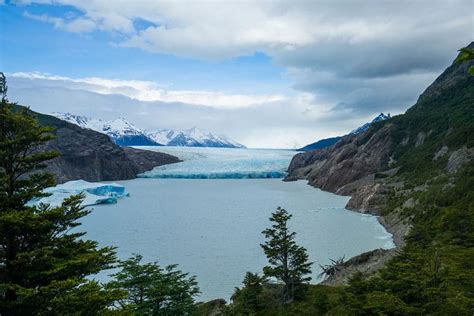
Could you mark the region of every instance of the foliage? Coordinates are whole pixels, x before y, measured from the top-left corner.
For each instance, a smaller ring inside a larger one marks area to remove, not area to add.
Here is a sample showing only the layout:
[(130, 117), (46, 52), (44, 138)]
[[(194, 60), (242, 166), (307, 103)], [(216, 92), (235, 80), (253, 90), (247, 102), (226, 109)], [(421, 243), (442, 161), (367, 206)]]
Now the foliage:
[[(467, 61), (474, 60), (474, 49), (467, 47), (463, 48), (462, 47), (459, 51), (460, 53), (458, 57), (456, 58), (456, 62), (459, 63)], [(469, 73), (472, 75), (474, 75), (474, 66), (471, 66), (469, 69)]]
[(50, 207), (46, 205), (39, 207), (29, 206), (28, 202), (45, 195), (41, 190), (54, 184), (53, 176), (42, 171), (45, 162), (57, 156), (59, 153), (40, 151), (41, 145), (53, 138), (52, 129), (40, 126), (35, 117), (26, 109), (14, 111), (11, 104), (3, 102), (0, 106), (0, 298), (0, 314), (5, 315), (22, 315), (55, 313), (62, 314), (82, 312), (92, 314), (105, 309), (120, 294), (105, 289), (98, 283), (87, 279), (87, 277), (111, 266), (115, 260), (115, 253), (111, 247), (98, 248), (96, 242), (85, 239), (83, 233), (77, 232), (78, 220), (89, 213), (81, 205), (81, 196), (74, 196), (67, 199), (58, 207)]
[(195, 277), (190, 277), (186, 274), (176, 269), (177, 265), (171, 265), (164, 268), (160, 267), (156, 262), (141, 264), (142, 256), (136, 255), (131, 258), (120, 262), (118, 266), (122, 270), (112, 275), (115, 279), (107, 284), (107, 288), (127, 292), (126, 296), (116, 302), (116, 307), (123, 311), (147, 315), (187, 315), (192, 313), (195, 307), (194, 302), (194, 297), (200, 292)]
[(284, 302), (292, 302), (295, 296), (295, 293), (302, 284), (307, 283), (312, 279), (306, 275), (311, 274), (311, 267), (312, 263), (308, 261), (308, 256), (305, 248), (296, 244), (295, 240), (296, 232), (290, 232), (287, 225), (292, 216), (286, 210), (279, 207), (276, 212), (272, 213), (270, 220), (273, 223), (271, 227), (266, 229), (262, 232), (268, 240), (261, 245), (270, 265), (263, 268), (264, 274), (268, 277), (273, 277), (284, 283), (283, 296)]
[(270, 298), (268, 294), (269, 284), (267, 279), (264, 275), (262, 277), (255, 273), (247, 272), (244, 278), (243, 284), (244, 286), (242, 289), (236, 288), (233, 297), (232, 295), (233, 307), (233, 314), (252, 315), (257, 314), (264, 310), (268, 305)]

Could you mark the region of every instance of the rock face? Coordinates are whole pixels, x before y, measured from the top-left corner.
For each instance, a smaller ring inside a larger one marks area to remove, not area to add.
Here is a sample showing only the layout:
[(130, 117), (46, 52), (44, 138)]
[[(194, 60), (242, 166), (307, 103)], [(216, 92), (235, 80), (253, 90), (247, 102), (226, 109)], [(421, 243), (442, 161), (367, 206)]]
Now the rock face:
[(471, 160), (474, 156), (474, 149), (472, 148), (469, 149), (465, 147), (462, 148), (457, 150), (451, 153), (448, 160), (447, 165), (447, 170), (449, 173), (453, 173), (457, 172), (460, 168)]
[[(373, 174), (389, 163), (391, 152), (391, 140), (389, 136), (393, 127), (391, 124), (387, 124), (372, 134), (349, 135), (344, 137), (334, 145), (330, 147), (318, 150), (297, 154), (290, 163), (286, 180), (307, 179), (310, 185), (329, 191), (345, 195), (354, 193), (358, 188), (369, 185), (373, 183)], [(361, 201), (360, 205), (352, 205), (356, 208), (363, 205)]]
[[(459, 64), (454, 63), (443, 72), (420, 96), (416, 104), (404, 114), (374, 124), (360, 135), (346, 135), (332, 146), (295, 155), (289, 166), (287, 180), (307, 179), (310, 185), (332, 192), (351, 196), (346, 208), (378, 215), (388, 215), (380, 218), (381, 223), (393, 234), (397, 247), (403, 246), (405, 236), (410, 228), (410, 216), (401, 217), (398, 209), (386, 210), (388, 193), (392, 191), (409, 196), (410, 192), (426, 189), (428, 181), (439, 175), (459, 172), (465, 164), (474, 159), (474, 142), (472, 136), (474, 132), (474, 77), (467, 72), (474, 61)], [(395, 253), (393, 249), (388, 251), (378, 250), (363, 254), (346, 262), (343, 275), (326, 281), (327, 284), (340, 284), (346, 282), (348, 277), (357, 270), (367, 274), (377, 271)], [(416, 208), (416, 200), (407, 200), (403, 205), (404, 209)], [(404, 181), (411, 181), (411, 186), (406, 186)], [(474, 48), (472, 42), (469, 48)]]
[(82, 179), (90, 182), (101, 181), (122, 180), (135, 178), (137, 174), (151, 169), (156, 166), (172, 163), (179, 162), (178, 158), (168, 154), (139, 150), (131, 148), (122, 148), (111, 141), (107, 135), (66, 122), (52, 116), (36, 113), (41, 124), (56, 127), (55, 133), (57, 137), (43, 146), (42, 150), (54, 150), (60, 152), (61, 156), (52, 160), (47, 163), (47, 171), (54, 173), (58, 183), (63, 183), (70, 180)]
[[(359, 134), (344, 136), (332, 146), (295, 155), (288, 168), (287, 181), (305, 179), (314, 187), (344, 195), (353, 195), (347, 207), (365, 212), (379, 213), (384, 204), (383, 198), (389, 188), (383, 178), (390, 178), (393, 174), (384, 174), (398, 164), (403, 168), (422, 168), (427, 155), (432, 157), (428, 160), (435, 161), (446, 154), (449, 160), (446, 170), (456, 172), (472, 155), (471, 150), (459, 147), (472, 142), (468, 135), (473, 131), (472, 118), (474, 111), (473, 89), (474, 79), (467, 71), (474, 61), (457, 64), (453, 62), (420, 96), (416, 104), (403, 115), (371, 123), (371, 127)], [(473, 43), (468, 47), (474, 47)]]

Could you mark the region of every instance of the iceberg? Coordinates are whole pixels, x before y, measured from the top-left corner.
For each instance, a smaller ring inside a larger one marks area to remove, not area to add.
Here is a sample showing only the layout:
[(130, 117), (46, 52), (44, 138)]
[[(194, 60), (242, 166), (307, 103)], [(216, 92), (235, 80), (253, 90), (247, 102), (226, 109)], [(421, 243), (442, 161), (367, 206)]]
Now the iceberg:
[(255, 149), (231, 148), (208, 148), (186, 147), (173, 147), (167, 146), (154, 149), (150, 147), (146, 147), (147, 150), (155, 150), (171, 154), (179, 157), (183, 162), (167, 165), (157, 167), (150, 171), (138, 175), (138, 177), (145, 178), (167, 178), (190, 179), (246, 179), (269, 178), (283, 178), (286, 174), (286, 170), (292, 158), (297, 152), (293, 150)]
[(65, 198), (82, 193), (85, 197), (82, 203), (83, 206), (87, 206), (101, 204), (108, 204), (117, 203), (117, 199), (130, 195), (126, 191), (124, 186), (116, 183), (93, 183), (82, 180), (74, 180), (52, 187), (45, 189), (42, 191), (51, 195), (30, 201), (29, 205), (49, 204), (51, 206), (59, 206)]

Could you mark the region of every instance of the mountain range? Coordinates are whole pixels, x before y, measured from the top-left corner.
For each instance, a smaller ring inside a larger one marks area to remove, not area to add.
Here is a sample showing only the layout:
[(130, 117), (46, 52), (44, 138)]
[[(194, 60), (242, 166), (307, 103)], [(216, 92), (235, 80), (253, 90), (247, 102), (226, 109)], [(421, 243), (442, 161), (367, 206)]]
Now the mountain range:
[(119, 118), (112, 120), (105, 120), (84, 116), (76, 115), (69, 113), (53, 112), (51, 115), (84, 128), (93, 130), (108, 135), (115, 144), (122, 146), (176, 146), (199, 147), (215, 147), (238, 148), (246, 147), (224, 136), (213, 134), (195, 127), (183, 130), (171, 130), (167, 129), (150, 131), (144, 131), (134, 125), (123, 118)]
[(243, 148), (246, 147), (222, 135), (215, 135), (209, 132), (200, 129), (196, 127), (179, 131), (166, 129), (162, 130), (147, 132), (147, 135), (154, 141), (161, 144), (169, 146), (203, 147), (216, 147), (239, 148)]
[(389, 119), (391, 118), (390, 114), (385, 115), (384, 113), (381, 113), (370, 122), (366, 123), (359, 127), (351, 131), (350, 133), (345, 135), (322, 139), (298, 149), (298, 151), (308, 151), (325, 148), (333, 145), (345, 136), (352, 135), (358, 135), (364, 132), (369, 129), (372, 124)]

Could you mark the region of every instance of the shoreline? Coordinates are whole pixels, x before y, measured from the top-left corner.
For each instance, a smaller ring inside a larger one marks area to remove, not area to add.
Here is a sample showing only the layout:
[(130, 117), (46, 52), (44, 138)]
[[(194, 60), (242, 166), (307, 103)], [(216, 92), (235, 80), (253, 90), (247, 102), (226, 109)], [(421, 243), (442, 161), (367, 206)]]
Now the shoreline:
[[(348, 201), (345, 207), (349, 211), (376, 216), (377, 220), (391, 236), (395, 247), (388, 249), (379, 248), (353, 256), (345, 261), (342, 266), (342, 270), (336, 275), (327, 278), (317, 284), (333, 286), (342, 285), (346, 285), (353, 274), (360, 271), (364, 276), (369, 276), (376, 273), (385, 266), (385, 263), (398, 253), (398, 252), (405, 244), (404, 238), (410, 229), (410, 225), (406, 224), (396, 213), (391, 213), (387, 215), (382, 215), (376, 210), (365, 210), (361, 203), (355, 207), (351, 201), (357, 194), (357, 189), (352, 195), (345, 195), (338, 191), (332, 192), (313, 185), (308, 181), (306, 185), (328, 192), (343, 196), (350, 196), (351, 200)], [(304, 179), (291, 179), (293, 181)], [(381, 206), (385, 206), (383, 203)]]

